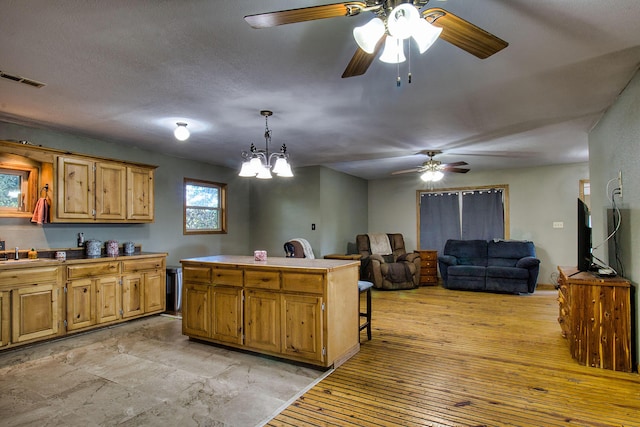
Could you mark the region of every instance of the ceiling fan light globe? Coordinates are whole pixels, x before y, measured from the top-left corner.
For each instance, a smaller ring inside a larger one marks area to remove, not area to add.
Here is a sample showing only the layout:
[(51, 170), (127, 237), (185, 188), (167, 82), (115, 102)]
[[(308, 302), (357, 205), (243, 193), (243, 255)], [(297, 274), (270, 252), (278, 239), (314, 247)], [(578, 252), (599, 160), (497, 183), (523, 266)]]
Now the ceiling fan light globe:
[(438, 38), (442, 32), (442, 28), (436, 27), (427, 22), (425, 19), (418, 19), (413, 28), (412, 36), (418, 46), (419, 52), (421, 54), (425, 52)]
[(388, 36), (385, 41), (385, 46), (383, 51), (379, 59), (383, 62), (392, 64), (403, 63), (406, 59), (404, 53), (402, 40), (398, 39), (394, 37)]
[(444, 173), (440, 171), (434, 171), (433, 174), (432, 181), (439, 181), (444, 177)]
[(428, 182), (433, 180), (433, 176), (434, 172), (432, 171), (425, 171), (420, 177), (423, 181)]
[(381, 18), (375, 17), (366, 24), (362, 26), (354, 28), (353, 33), (355, 41), (362, 50), (370, 54), (373, 53), (378, 42), (385, 32), (385, 26)]
[(239, 176), (244, 177), (255, 177), (256, 173), (251, 165), (251, 161), (246, 161), (242, 163), (241, 169), (239, 173)]
[(415, 24), (420, 18), (419, 13), (415, 6), (408, 3), (403, 3), (394, 8), (389, 15), (387, 22), (387, 27), (390, 35), (403, 40), (412, 36), (412, 31)]

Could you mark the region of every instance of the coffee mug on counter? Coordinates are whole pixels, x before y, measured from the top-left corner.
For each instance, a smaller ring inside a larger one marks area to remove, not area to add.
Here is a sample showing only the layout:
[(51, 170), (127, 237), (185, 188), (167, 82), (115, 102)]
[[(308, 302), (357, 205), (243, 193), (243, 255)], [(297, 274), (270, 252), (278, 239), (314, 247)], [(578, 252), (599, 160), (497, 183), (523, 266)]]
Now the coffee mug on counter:
[(55, 259), (59, 261), (66, 261), (66, 252), (64, 251), (56, 251), (55, 254)]
[(265, 250), (255, 250), (254, 253), (254, 260), (257, 261), (266, 261), (267, 259), (267, 251)]

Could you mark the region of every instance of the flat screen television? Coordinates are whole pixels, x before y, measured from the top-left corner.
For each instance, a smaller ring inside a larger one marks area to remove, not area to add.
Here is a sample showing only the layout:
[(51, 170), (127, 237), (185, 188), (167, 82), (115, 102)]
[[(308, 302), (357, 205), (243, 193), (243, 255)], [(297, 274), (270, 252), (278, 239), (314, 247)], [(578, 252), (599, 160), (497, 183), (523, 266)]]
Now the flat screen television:
[(578, 197), (577, 216), (577, 269), (580, 271), (590, 271), (592, 264), (592, 237), (591, 218), (589, 209), (585, 203), (580, 199)]

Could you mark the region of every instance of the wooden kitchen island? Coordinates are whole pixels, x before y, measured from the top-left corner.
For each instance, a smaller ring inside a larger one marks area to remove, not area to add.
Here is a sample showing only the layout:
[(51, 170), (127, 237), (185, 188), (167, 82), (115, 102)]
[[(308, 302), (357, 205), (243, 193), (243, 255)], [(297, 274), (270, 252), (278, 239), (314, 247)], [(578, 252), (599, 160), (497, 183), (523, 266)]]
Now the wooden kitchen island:
[(270, 257), (267, 261), (254, 261), (254, 257), (219, 255), (181, 260), (183, 272), (182, 326), (183, 334), (196, 339), (324, 367), (338, 366), (359, 351), (359, 297), (357, 285), (360, 261), (345, 260)]

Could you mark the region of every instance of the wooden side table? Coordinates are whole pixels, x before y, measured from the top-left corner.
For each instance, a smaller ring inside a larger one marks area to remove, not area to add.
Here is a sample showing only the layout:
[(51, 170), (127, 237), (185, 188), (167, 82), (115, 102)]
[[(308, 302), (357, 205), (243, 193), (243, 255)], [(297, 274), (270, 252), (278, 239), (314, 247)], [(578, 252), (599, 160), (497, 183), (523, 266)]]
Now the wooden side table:
[(437, 250), (419, 250), (420, 257), (421, 261), (420, 278), (420, 285), (425, 286), (433, 286), (437, 285), (438, 281), (437, 272)]

